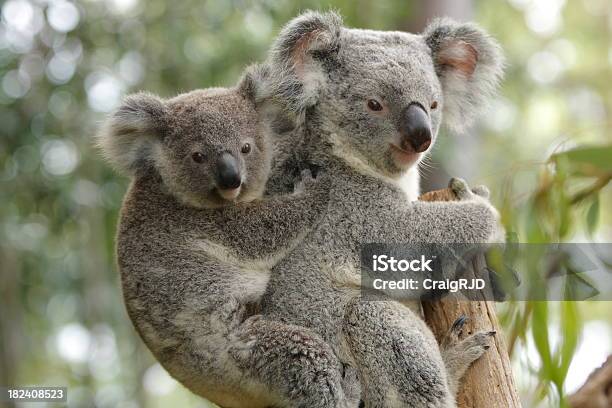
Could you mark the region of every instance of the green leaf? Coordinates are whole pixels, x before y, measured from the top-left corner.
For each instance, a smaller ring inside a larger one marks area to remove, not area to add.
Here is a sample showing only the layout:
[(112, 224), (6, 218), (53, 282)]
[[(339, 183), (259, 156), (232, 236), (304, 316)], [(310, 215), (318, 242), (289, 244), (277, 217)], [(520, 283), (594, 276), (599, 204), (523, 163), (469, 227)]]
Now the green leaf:
[(537, 302), (533, 302), (532, 327), (531, 333), (538, 353), (542, 362), (541, 372), (542, 378), (551, 381), (554, 379), (554, 370), (552, 362), (551, 352), (549, 339), (548, 322), (548, 302), (539, 301)]
[(599, 220), (600, 208), (600, 204), (599, 195), (596, 195), (594, 199), (587, 212), (586, 219), (587, 226), (587, 230), (590, 235), (594, 235), (593, 234), (596, 228)]
[(559, 217), (558, 222), (559, 226), (558, 227), (558, 233), (560, 238), (563, 238), (567, 236), (571, 228), (572, 224), (572, 219), (571, 214), (570, 207), (567, 201), (563, 197), (559, 199), (559, 201), (557, 205)]
[(561, 383), (565, 381), (566, 376), (577, 346), (580, 330), (580, 324), (577, 305), (575, 302), (569, 302), (561, 302), (561, 326), (560, 330), (563, 334), (560, 352), (560, 362), (558, 370), (560, 378), (559, 379)]
[(612, 172), (612, 145), (608, 146), (586, 146), (580, 147), (556, 154), (551, 156), (551, 160), (555, 162), (558, 166), (575, 175), (590, 176), (599, 175)]

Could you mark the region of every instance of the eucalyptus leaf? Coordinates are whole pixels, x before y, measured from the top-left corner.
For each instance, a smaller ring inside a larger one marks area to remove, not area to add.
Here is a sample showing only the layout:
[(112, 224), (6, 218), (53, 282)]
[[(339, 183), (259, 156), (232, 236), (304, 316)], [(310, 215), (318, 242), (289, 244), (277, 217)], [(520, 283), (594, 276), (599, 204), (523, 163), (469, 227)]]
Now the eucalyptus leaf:
[(612, 145), (607, 146), (585, 146), (579, 147), (556, 154), (551, 157), (552, 161), (565, 170), (574, 175), (589, 176), (600, 174), (612, 173)]
[(532, 325), (531, 333), (537, 350), (541, 360), (542, 364), (540, 375), (544, 378), (550, 381), (553, 380), (555, 370), (553, 366), (550, 346), (548, 324), (548, 303), (546, 302), (536, 301), (538, 302), (533, 302)]
[(600, 214), (600, 202), (599, 195), (596, 195), (592, 203), (589, 207), (587, 211), (586, 219), (587, 231), (592, 236), (595, 231), (599, 220)]

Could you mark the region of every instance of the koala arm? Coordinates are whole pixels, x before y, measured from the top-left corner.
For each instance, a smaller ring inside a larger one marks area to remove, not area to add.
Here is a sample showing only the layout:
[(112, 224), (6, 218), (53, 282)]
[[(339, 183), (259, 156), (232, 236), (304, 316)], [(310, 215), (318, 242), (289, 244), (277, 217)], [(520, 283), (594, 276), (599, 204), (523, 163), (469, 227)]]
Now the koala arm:
[(232, 231), (229, 235), (223, 238), (224, 244), (236, 249), (237, 255), (251, 259), (266, 257), (291, 249), (293, 244), (305, 236), (314, 226), (329, 202), (329, 183), (322, 181), (316, 181), (302, 187), (302, 191), (292, 194), (273, 196), (248, 203), (221, 208), (216, 213), (215, 222), (225, 231)]
[(407, 203), (403, 202), (386, 203), (393, 205), (394, 209), (390, 210), (373, 209), (376, 213), (376, 227), (372, 230), (375, 235), (369, 238), (379, 238), (380, 242), (415, 242), (438, 243), (487, 243), (503, 241), (504, 231), (500, 224), (498, 211), (488, 201), (488, 191), (480, 187), (471, 190), (463, 180), (453, 179), (450, 184), (451, 189), (460, 201), (437, 201), (433, 202), (421, 201)]

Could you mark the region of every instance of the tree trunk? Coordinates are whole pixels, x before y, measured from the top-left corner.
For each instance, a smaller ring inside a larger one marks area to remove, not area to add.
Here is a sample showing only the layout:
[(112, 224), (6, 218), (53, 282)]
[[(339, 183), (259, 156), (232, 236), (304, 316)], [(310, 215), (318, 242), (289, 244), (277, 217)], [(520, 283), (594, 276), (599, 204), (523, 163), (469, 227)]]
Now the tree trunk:
[[(457, 399), (458, 406), (462, 408), (510, 408), (521, 407), (512, 372), (509, 357), (501, 328), (496, 317), (494, 302), (484, 300), (493, 298), (489, 295), (482, 294), (481, 300), (460, 301), (455, 299), (444, 299), (433, 301), (423, 302), (423, 311), (425, 319), (440, 342), (458, 317), (464, 315), (469, 319), (464, 328), (464, 333), (468, 335), (475, 332), (496, 330), (497, 334), (493, 339), (494, 345), (479, 359), (468, 370), (462, 380)], [(446, 189), (424, 194), (419, 199), (425, 201), (447, 201), (454, 200), (454, 195), (450, 190)], [(478, 275), (473, 271), (483, 271), (486, 267), (486, 261), (483, 255), (479, 255), (472, 261), (473, 269), (465, 277), (469, 279)]]

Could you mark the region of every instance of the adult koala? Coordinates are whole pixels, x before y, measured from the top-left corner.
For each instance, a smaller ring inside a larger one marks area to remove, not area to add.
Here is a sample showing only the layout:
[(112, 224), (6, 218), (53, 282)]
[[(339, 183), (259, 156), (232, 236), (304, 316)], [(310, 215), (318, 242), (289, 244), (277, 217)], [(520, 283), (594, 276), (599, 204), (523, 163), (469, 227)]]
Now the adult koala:
[(453, 346), (454, 353), (441, 353), (433, 335), (422, 320), (399, 302), (362, 302), (359, 298), (359, 244), (370, 242), (401, 243), (478, 243), (496, 241), (501, 233), (497, 213), (485, 198), (472, 192), (463, 182), (455, 180), (451, 185), (460, 198), (460, 202), (410, 202), (418, 196), (418, 174), (416, 165), (434, 142), (444, 114), (448, 126), (459, 130), (471, 120), (493, 90), (501, 75), (502, 60), (498, 45), (475, 25), (442, 20), (434, 22), (421, 35), (345, 28), (337, 14), (308, 12), (290, 22), (281, 32), (268, 61), (274, 76), (269, 92), (287, 103), (288, 109), (302, 116), (301, 125), (293, 134), (302, 141), (297, 150), (297, 166), (308, 165), (323, 169), (323, 177), (330, 177), (333, 183), (328, 208), (319, 224), (294, 251), (274, 268), (263, 303), (263, 318), (313, 328), (330, 344), (341, 360), (355, 367), (359, 373), (362, 395), (367, 407), (452, 407), (459, 378), (467, 367), (487, 349), (488, 333), (478, 333)]

